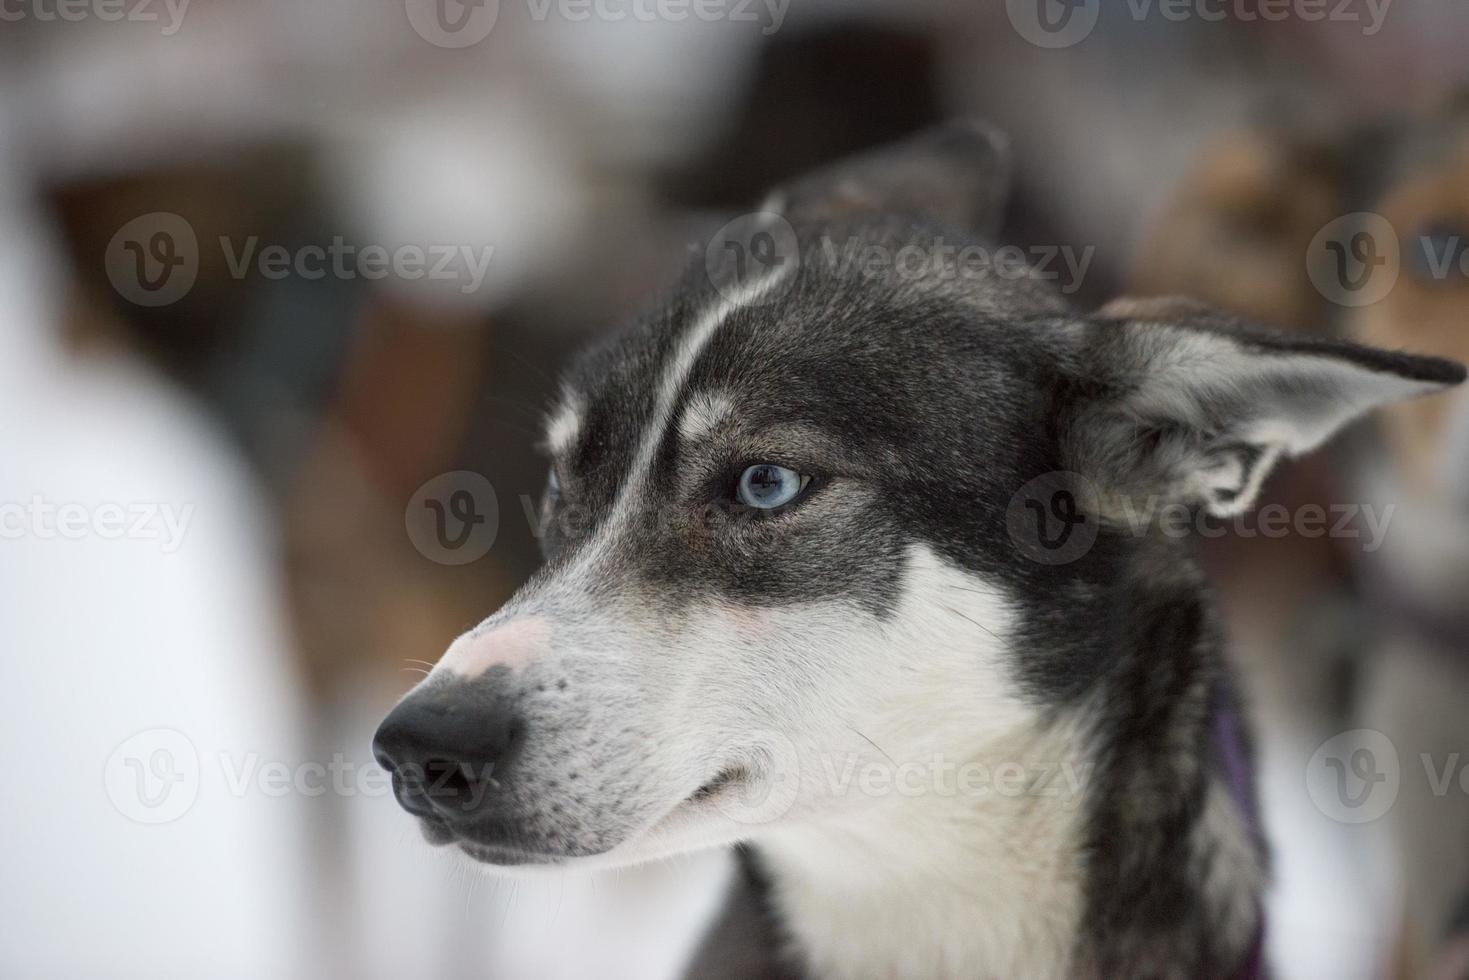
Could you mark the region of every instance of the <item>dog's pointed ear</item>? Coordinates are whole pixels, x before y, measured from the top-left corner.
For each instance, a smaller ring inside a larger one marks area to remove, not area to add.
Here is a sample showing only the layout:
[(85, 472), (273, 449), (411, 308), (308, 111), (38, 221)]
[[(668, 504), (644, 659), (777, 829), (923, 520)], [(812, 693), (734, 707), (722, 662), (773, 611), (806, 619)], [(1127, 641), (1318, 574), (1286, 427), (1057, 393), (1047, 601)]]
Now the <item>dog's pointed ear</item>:
[(765, 208), (782, 213), (791, 223), (828, 223), (864, 213), (883, 213), (921, 216), (979, 234), (989, 234), (998, 230), (1009, 191), (1011, 164), (1008, 138), (999, 130), (983, 121), (965, 119), (929, 129), (905, 140), (824, 167), (773, 192)]
[(1464, 381), (1465, 367), (1450, 361), (1383, 350), (1335, 340), (1287, 335), (1259, 327), (1190, 300), (1115, 301), (1081, 326), (1073, 369), (1078, 379), (1061, 436), (1070, 467), (1094, 483), (1102, 516), (1125, 520), (1117, 511), (1145, 500), (1201, 506), (1215, 516), (1232, 516), (1249, 508), (1275, 461), (1316, 448), (1338, 429), (1378, 406), (1441, 390)]

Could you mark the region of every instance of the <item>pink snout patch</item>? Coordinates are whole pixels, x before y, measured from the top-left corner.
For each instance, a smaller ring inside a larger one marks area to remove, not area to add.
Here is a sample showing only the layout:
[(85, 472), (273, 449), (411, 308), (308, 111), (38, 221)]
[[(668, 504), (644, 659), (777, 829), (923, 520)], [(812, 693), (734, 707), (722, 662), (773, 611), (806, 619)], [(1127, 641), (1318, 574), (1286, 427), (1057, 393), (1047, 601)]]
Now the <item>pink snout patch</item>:
[(466, 633), (454, 641), (439, 662), (438, 668), (448, 670), (464, 678), (476, 677), (495, 666), (504, 665), (516, 671), (550, 650), (550, 631), (548, 621), (542, 616), (527, 615), (515, 617), (481, 633)]

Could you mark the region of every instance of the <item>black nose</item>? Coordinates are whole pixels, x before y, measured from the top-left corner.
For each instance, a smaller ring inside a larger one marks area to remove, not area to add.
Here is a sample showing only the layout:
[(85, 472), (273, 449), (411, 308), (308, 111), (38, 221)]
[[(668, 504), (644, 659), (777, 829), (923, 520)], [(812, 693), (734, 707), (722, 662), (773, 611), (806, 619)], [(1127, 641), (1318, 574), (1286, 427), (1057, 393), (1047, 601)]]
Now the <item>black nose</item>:
[(475, 697), (453, 687), (418, 692), (405, 699), (383, 721), (374, 738), (374, 754), (381, 765), (392, 774), (393, 790), (403, 808), (418, 816), (462, 822), (474, 819), (493, 807), (508, 773), (512, 757), (523, 740), (524, 727), (518, 716), (504, 707), (502, 699)]

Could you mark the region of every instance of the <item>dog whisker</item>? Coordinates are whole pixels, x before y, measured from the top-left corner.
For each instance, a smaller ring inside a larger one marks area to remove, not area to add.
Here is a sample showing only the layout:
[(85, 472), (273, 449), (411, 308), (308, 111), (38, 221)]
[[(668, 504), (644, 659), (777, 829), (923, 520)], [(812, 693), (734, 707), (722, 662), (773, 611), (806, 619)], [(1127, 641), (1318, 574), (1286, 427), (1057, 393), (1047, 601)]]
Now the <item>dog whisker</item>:
[(885, 750), (872, 739), (860, 730), (849, 724), (848, 728), (866, 741), (889, 761), (895, 767), (898, 765), (895, 759)]
[(985, 632), (985, 633), (998, 640), (999, 638), (993, 631), (976, 620), (954, 608), (946, 605), (942, 607), (949, 612), (969, 622)]
[(502, 913), (500, 924), (500, 928), (502, 933), (508, 919), (510, 910), (518, 894), (519, 885), (518, 881), (512, 880), (510, 893), (507, 897)]
[(963, 586), (951, 583), (945, 583), (946, 587), (959, 591), (994, 597), (1002, 597), (1003, 593), (999, 590), (982, 589)]

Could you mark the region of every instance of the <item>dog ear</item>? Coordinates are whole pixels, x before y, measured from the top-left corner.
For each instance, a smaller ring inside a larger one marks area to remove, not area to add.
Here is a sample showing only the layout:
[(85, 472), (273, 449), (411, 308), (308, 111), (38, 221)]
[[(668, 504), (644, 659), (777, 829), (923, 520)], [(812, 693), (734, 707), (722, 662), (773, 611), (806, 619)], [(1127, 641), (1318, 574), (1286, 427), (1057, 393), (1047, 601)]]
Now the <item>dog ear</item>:
[(864, 213), (885, 213), (922, 216), (979, 234), (992, 234), (998, 230), (1009, 191), (1011, 163), (1008, 138), (998, 129), (980, 120), (963, 120), (928, 129), (906, 140), (833, 163), (775, 191), (766, 208), (780, 212), (793, 223), (828, 223)]
[(1100, 516), (1118, 518), (1124, 498), (1139, 503), (1144, 498), (1197, 505), (1217, 516), (1232, 516), (1249, 508), (1275, 461), (1316, 448), (1338, 429), (1377, 406), (1441, 390), (1465, 380), (1465, 367), (1451, 361), (1382, 350), (1341, 341), (1284, 334), (1261, 328), (1190, 300), (1115, 301), (1082, 325), (1077, 355), (1078, 393), (1061, 435), (1070, 467), (1094, 482)]

